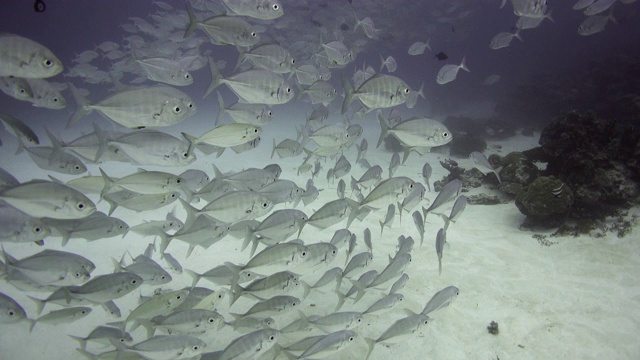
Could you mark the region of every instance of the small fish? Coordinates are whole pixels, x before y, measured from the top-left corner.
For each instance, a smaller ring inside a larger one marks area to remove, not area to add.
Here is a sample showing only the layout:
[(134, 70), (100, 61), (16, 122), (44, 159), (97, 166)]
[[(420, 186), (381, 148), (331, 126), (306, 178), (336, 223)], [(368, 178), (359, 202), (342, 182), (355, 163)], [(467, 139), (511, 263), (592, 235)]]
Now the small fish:
[(587, 16), (593, 16), (605, 11), (611, 7), (612, 7), (616, 0), (597, 0), (588, 6), (587, 6), (583, 13)]
[(114, 341), (124, 343), (131, 343), (133, 339), (130, 334), (120, 329), (112, 327), (102, 326), (98, 326), (89, 333), (86, 337), (82, 337), (74, 336), (70, 335), (70, 337), (78, 341), (82, 350), (86, 350), (86, 346), (89, 341), (99, 342), (105, 345), (111, 345), (111, 342)]
[(44, 46), (30, 39), (14, 34), (5, 33), (0, 36), (0, 70), (0, 76), (12, 76), (24, 78), (46, 78), (54, 76), (62, 72), (64, 68), (62, 62), (48, 49)]
[(437, 53), (434, 57), (440, 61), (443, 61), (448, 59), (448, 55), (441, 51), (442, 52)]
[(94, 310), (90, 307), (71, 307), (73, 308), (68, 308), (52, 311), (36, 319), (31, 323), (30, 332), (32, 332), (34, 327), (38, 323), (42, 323), (56, 325), (63, 324), (75, 321), (84, 317), (90, 314)]
[(381, 237), (385, 226), (391, 228), (395, 215), (396, 208), (394, 204), (389, 204), (387, 210), (387, 212), (383, 221), (380, 221), (381, 233)]
[(464, 56), (460, 64), (461, 65), (456, 65), (448, 64), (443, 66), (439, 71), (436, 77), (436, 82), (441, 85), (448, 83), (455, 80), (460, 69), (470, 72), (469, 68), (465, 64), (466, 59)]
[(474, 167), (485, 175), (489, 173), (494, 173), (499, 183), (502, 183), (497, 170), (493, 168), (493, 167), (484, 154), (479, 152), (475, 151), (471, 153), (469, 157), (474, 162)]
[(280, 334), (278, 330), (270, 329), (261, 329), (241, 336), (233, 340), (221, 353), (217, 359), (218, 360), (246, 359), (259, 357), (276, 345)]
[(202, 144), (212, 145), (218, 147), (229, 147), (241, 145), (258, 138), (262, 132), (262, 128), (256, 125), (239, 123), (220, 124), (199, 137), (194, 137), (186, 133), (182, 133), (185, 138), (189, 140), (191, 146), (196, 146)]
[(446, 233), (444, 229), (440, 228), (437, 233), (435, 245), (437, 257), (438, 259), (438, 265), (439, 275), (441, 275), (442, 267), (442, 258), (444, 246), (446, 242)]
[(365, 338), (369, 348), (365, 359), (368, 359), (373, 351), (376, 344), (381, 343), (386, 345), (400, 342), (408, 338), (418, 336), (422, 332), (424, 327), (430, 322), (430, 318), (423, 314), (416, 314), (398, 320), (393, 324), (381, 335), (377, 339)]
[(617, 24), (617, 21), (613, 15), (612, 11), (607, 15), (596, 15), (588, 17), (581, 23), (577, 30), (579, 34), (583, 36), (587, 36), (595, 34), (604, 31), (609, 21)]
[(57, 219), (77, 219), (84, 218), (95, 212), (96, 208), (95, 204), (83, 194), (78, 191), (67, 186), (56, 182), (41, 180), (33, 180), (31, 181), (0, 190), (0, 199), (23, 212), (36, 218), (46, 217)]
[(389, 294), (394, 294), (401, 290), (405, 285), (409, 278), (409, 274), (403, 273), (393, 285), (389, 291)]
[(28, 319), (23, 307), (10, 297), (0, 292), (0, 324), (13, 324), (22, 321), (26, 319), (33, 322), (33, 320)]
[(402, 294), (395, 293), (391, 293), (381, 298), (375, 302), (366, 309), (363, 313), (369, 315), (374, 314), (378, 315), (389, 311), (402, 302), (403, 302), (404, 298)]
[(341, 330), (329, 334), (321, 338), (302, 353), (299, 358), (307, 358), (311, 357), (316, 358), (320, 358), (337, 353), (356, 341), (358, 337), (357, 333), (351, 330)]
[(464, 210), (468, 202), (468, 198), (464, 195), (460, 195), (455, 201), (449, 216), (443, 214), (439, 214), (445, 223), (444, 228), (444, 232), (449, 228), (450, 222), (455, 222), (460, 216)]
[(421, 245), (422, 246), (424, 238), (424, 230), (425, 232), (424, 225), (424, 221), (422, 215), (419, 211), (415, 211), (412, 213), (412, 217), (415, 225), (420, 235)]
[[(139, 356), (144, 358), (158, 360), (188, 359), (198, 357), (205, 351), (207, 344), (200, 339), (187, 335), (157, 335), (131, 346), (118, 344), (128, 352), (134, 353)], [(121, 357), (122, 352), (120, 351), (117, 356), (117, 359)]]
[(425, 307), (421, 314), (426, 315), (432, 312), (447, 306), (451, 304), (457, 297), (459, 293), (459, 289), (454, 286), (449, 286), (434, 294)]
[(425, 182), (430, 192), (431, 192), (430, 178), (432, 173), (432, 169), (431, 165), (427, 162), (426, 161), (422, 168), (422, 175)]
[(387, 71), (390, 73), (394, 72), (397, 68), (397, 63), (395, 59), (391, 56), (389, 56), (385, 59), (380, 55), (381, 60), (381, 64), (380, 73), (385, 66), (387, 67)]
[(223, 2), (228, 9), (237, 15), (246, 16), (258, 19), (266, 20), (270, 20), (278, 18), (284, 14), (282, 5), (279, 0), (223, 0)]
[(491, 41), (489, 47), (492, 49), (496, 50), (501, 48), (508, 47), (513, 39), (513, 38), (517, 38), (521, 41), (523, 41), (520, 35), (520, 28), (518, 28), (515, 33), (505, 32), (501, 32), (494, 36)]
[(428, 39), (426, 43), (418, 41), (413, 43), (408, 49), (408, 54), (413, 56), (420, 55), (424, 53), (427, 48), (431, 51), (430, 43), (430, 39)]
[(423, 218), (426, 222), (426, 217), (429, 212), (436, 209), (449, 201), (454, 197), (458, 195), (462, 189), (462, 183), (459, 179), (454, 179), (445, 185), (440, 191), (434, 200), (428, 208), (422, 207)]
[(389, 165), (389, 178), (393, 177), (393, 175), (397, 169), (400, 165), (400, 158), (399, 153), (395, 152), (394, 152), (391, 158)]

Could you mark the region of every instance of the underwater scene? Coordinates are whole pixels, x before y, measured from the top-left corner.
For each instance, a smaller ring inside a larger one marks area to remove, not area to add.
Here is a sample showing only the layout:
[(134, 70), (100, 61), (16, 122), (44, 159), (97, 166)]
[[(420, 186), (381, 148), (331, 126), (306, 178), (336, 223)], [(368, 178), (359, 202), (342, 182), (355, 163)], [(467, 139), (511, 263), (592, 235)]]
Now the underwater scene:
[(0, 359), (230, 360), (235, 359), (640, 359), (640, 234), (640, 0), (5, 0), (0, 5)]

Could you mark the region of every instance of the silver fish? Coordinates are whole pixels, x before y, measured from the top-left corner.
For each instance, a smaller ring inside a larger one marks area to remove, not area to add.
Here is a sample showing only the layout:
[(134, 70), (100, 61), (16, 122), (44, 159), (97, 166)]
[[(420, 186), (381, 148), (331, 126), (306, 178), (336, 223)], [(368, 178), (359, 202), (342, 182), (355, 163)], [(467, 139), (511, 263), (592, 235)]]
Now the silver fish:
[(319, 358), (331, 355), (340, 351), (349, 345), (354, 343), (359, 336), (352, 330), (340, 330), (327, 335), (313, 344), (301, 354), (299, 358), (306, 358), (310, 357)]
[(394, 204), (389, 204), (387, 210), (385, 217), (383, 221), (380, 221), (381, 233), (381, 237), (385, 226), (391, 228), (393, 221), (395, 217), (395, 212), (396, 208)]
[(408, 195), (413, 188), (414, 182), (411, 178), (400, 176), (402, 177), (393, 177), (382, 181), (360, 202), (360, 206), (375, 209), (383, 208), (389, 204), (397, 202), (398, 197)]
[(111, 345), (111, 341), (114, 341), (124, 343), (131, 343), (133, 339), (130, 334), (120, 329), (112, 327), (103, 326), (99, 326), (94, 329), (85, 337), (81, 337), (70, 335), (70, 337), (78, 341), (82, 350), (86, 350), (86, 346), (89, 341), (93, 341), (101, 343), (105, 345)]
[(219, 124), (220, 120), (225, 113), (229, 114), (233, 121), (237, 123), (242, 123), (262, 126), (271, 122), (272, 118), (272, 112), (269, 106), (264, 104), (256, 104), (240, 102), (236, 102), (228, 107), (225, 107), (224, 101), (219, 92), (217, 92), (219, 109), (215, 122), (216, 125)]
[(446, 242), (446, 233), (444, 229), (440, 228), (437, 233), (435, 245), (437, 257), (438, 257), (438, 265), (439, 275), (441, 274), (442, 268), (442, 258), (444, 246)]
[(28, 257), (23, 258), (19, 260), (14, 258), (2, 248), (5, 261), (5, 272), (8, 278), (12, 279), (12, 272), (17, 271), (39, 284), (60, 286), (79, 285), (90, 279), (91, 273), (95, 267), (93, 263), (79, 255), (55, 250), (46, 250)]
[(159, 86), (129, 89), (118, 92), (104, 99), (96, 104), (91, 104), (84, 98), (73, 84), (68, 85), (78, 105), (77, 109), (70, 119), (68, 125), (72, 125), (95, 110), (115, 122), (128, 128), (159, 127), (173, 125), (181, 122), (196, 112), (196, 105), (186, 93), (167, 86)]
[(227, 360), (247, 358), (255, 358), (260, 356), (276, 345), (280, 334), (279, 331), (271, 329), (262, 329), (241, 336), (235, 339), (225, 348), (217, 359), (220, 360)]
[(461, 194), (455, 201), (449, 216), (443, 215), (445, 214), (440, 214), (441, 218), (443, 219), (445, 223), (444, 228), (445, 232), (448, 228), (451, 222), (455, 222), (460, 216), (464, 210), (468, 202), (467, 197)]
[(403, 273), (393, 285), (389, 291), (389, 294), (392, 294), (396, 293), (402, 289), (405, 285), (409, 278), (409, 274)]
[(240, 17), (236, 16), (219, 15), (211, 17), (203, 21), (198, 21), (189, 2), (187, 8), (189, 19), (189, 24), (184, 36), (186, 37), (193, 33), (198, 28), (203, 30), (209, 37), (214, 44), (221, 45), (232, 45), (240, 47), (250, 47), (256, 44), (260, 41), (260, 36), (254, 27)]
[(236, 68), (244, 62), (248, 60), (257, 68), (271, 71), (275, 73), (292, 73), (295, 69), (295, 62), (288, 50), (277, 44), (265, 44), (252, 49), (247, 52), (239, 52)]
[(503, 48), (508, 47), (513, 39), (517, 38), (521, 41), (523, 41), (520, 35), (520, 28), (518, 28), (515, 33), (505, 32), (501, 32), (495, 35), (492, 39), (489, 45), (490, 48), (495, 50)]
[(183, 180), (177, 176), (166, 172), (154, 171), (147, 171), (143, 170), (137, 173), (131, 174), (118, 179), (112, 179), (100, 168), (101, 174), (105, 183), (101, 193), (101, 197), (109, 193), (114, 189), (124, 189), (141, 194), (164, 194), (182, 189)]
[(36, 165), (42, 169), (70, 175), (76, 175), (81, 174), (87, 171), (87, 168), (79, 158), (72, 154), (66, 153), (63, 151), (61, 142), (45, 128), (46, 132), (52, 143), (52, 146), (25, 147), (20, 136), (18, 139), (19, 146), (16, 152), (18, 154), (25, 150)]
[(26, 80), (30, 87), (33, 96), (26, 100), (31, 102), (33, 106), (51, 109), (62, 109), (66, 107), (67, 101), (61, 93), (61, 90), (65, 89), (66, 85), (56, 85), (44, 79), (26, 79)]
[(456, 65), (448, 64), (443, 66), (439, 71), (436, 77), (436, 82), (441, 85), (448, 83), (455, 80), (460, 69), (470, 72), (469, 68), (465, 64), (466, 59), (464, 56), (460, 64), (461, 65)]
[(188, 142), (174, 137), (163, 132), (149, 129), (143, 130), (125, 134), (107, 142), (107, 144), (120, 150), (136, 164), (145, 165), (174, 166), (186, 166), (197, 159), (190, 149)]
[(358, 99), (364, 107), (366, 113), (374, 109), (387, 108), (402, 104), (406, 102), (413, 90), (402, 80), (394, 76), (383, 74), (376, 74), (367, 80), (355, 90), (352, 87), (348, 81), (343, 78), (343, 86), (345, 90), (345, 98), (342, 107), (342, 114), (346, 113), (348, 107), (354, 99)]
[(0, 68), (0, 76), (14, 76), (24, 78), (47, 78), (57, 75), (63, 71), (63, 64), (51, 51), (44, 46), (30, 39), (14, 34), (5, 33), (0, 36)]
[(605, 11), (611, 7), (612, 7), (616, 0), (597, 0), (591, 4), (587, 7), (586, 8), (583, 13), (587, 16), (592, 16), (600, 13)]
[(224, 79), (214, 65), (210, 65), (212, 73), (212, 81), (209, 87), (205, 93), (205, 96), (223, 83), (227, 85), (239, 98), (248, 103), (270, 104), (283, 104), (292, 100), (295, 95), (294, 91), (284, 78), (278, 74), (265, 70), (259, 69), (250, 70), (232, 75)]
[(414, 117), (403, 121), (390, 128), (380, 114), (378, 114), (378, 120), (381, 127), (381, 132), (377, 146), (378, 148), (388, 134), (390, 134), (397, 138), (401, 143), (409, 149), (405, 150), (404, 161), (406, 159), (411, 148), (430, 148), (444, 145), (452, 141), (452, 135), (446, 126), (439, 122), (428, 118)]
[(33, 92), (27, 80), (23, 78), (12, 76), (4, 76), (0, 78), (0, 90), (6, 94), (18, 100), (24, 101), (28, 101), (33, 99)]
[(0, 190), (0, 199), (29, 215), (40, 218), (45, 217), (56, 219), (78, 219), (86, 217), (95, 212), (96, 208), (95, 204), (88, 198), (78, 191), (60, 183), (42, 180), (33, 180), (28, 182)]
[(121, 235), (123, 236), (129, 231), (129, 226), (123, 221), (117, 218), (111, 217), (101, 212), (95, 212), (90, 215), (81, 219), (62, 220), (56, 219), (45, 219), (44, 222), (53, 229), (52, 236), (62, 236), (62, 246), (65, 246), (71, 238), (81, 238), (89, 241), (93, 241)]
[(224, 325), (224, 319), (221, 315), (214, 311), (205, 309), (186, 309), (188, 310), (176, 311), (164, 316), (156, 316), (150, 320), (155, 329), (162, 329), (166, 331), (170, 334), (177, 333), (181, 333), (190, 335), (195, 334), (201, 334), (211, 330), (220, 330)]
[(193, 146), (204, 144), (212, 145), (218, 147), (231, 147), (241, 145), (258, 138), (262, 132), (262, 128), (256, 125), (239, 123), (220, 124), (219, 125), (199, 137), (194, 137), (183, 132), (183, 136), (188, 139)]
[(386, 345), (389, 344), (394, 344), (407, 339), (407, 338), (414, 337), (421, 333), (426, 325), (430, 322), (430, 318), (423, 314), (416, 314), (398, 320), (393, 324), (375, 340), (371, 338), (365, 338), (369, 348), (365, 359), (368, 359), (373, 351), (376, 344), (381, 343)]
[(459, 289), (454, 286), (449, 286), (434, 294), (425, 307), (421, 314), (426, 315), (432, 312), (447, 306), (451, 304), (455, 300), (459, 294)]
[(40, 143), (38, 137), (32, 129), (23, 121), (11, 115), (7, 114), (0, 114), (0, 122), (9, 133), (22, 140), (24, 144), (37, 145)]
[(422, 207), (423, 217), (425, 221), (428, 213), (436, 209), (446, 203), (459, 194), (462, 189), (462, 183), (459, 179), (454, 179), (445, 185), (440, 191), (434, 200), (428, 208)]
[(143, 279), (134, 273), (126, 272), (120, 272), (111, 274), (101, 275), (92, 279), (80, 286), (74, 286), (66, 288), (70, 295), (82, 298), (94, 303), (104, 303), (121, 297), (136, 289), (143, 283)]
[(38, 241), (47, 237), (51, 232), (50, 227), (46, 226), (41, 219), (28, 215), (12, 206), (5, 204), (0, 204), (0, 242), (25, 242)]
[(134, 51), (133, 60), (139, 64), (150, 80), (176, 86), (186, 86), (193, 83), (193, 77), (187, 69), (183, 68), (180, 62), (164, 57), (156, 57), (138, 58)]
[(243, 314), (237, 314), (231, 313), (235, 318), (239, 318), (249, 316), (269, 316), (280, 315), (297, 308), (300, 304), (300, 300), (296, 297), (285, 295), (277, 295), (268, 299), (258, 302)]
[(387, 295), (375, 302), (364, 311), (363, 314), (379, 314), (384, 313), (389, 311), (404, 300), (404, 296), (401, 294), (395, 293), (391, 293)]
[(424, 239), (424, 230), (425, 232), (424, 225), (424, 221), (422, 215), (419, 211), (415, 211), (412, 213), (412, 217), (415, 225), (420, 235), (421, 245), (421, 247)]
[(271, 155), (271, 159), (276, 152), (280, 158), (284, 158), (293, 157), (300, 155), (303, 151), (303, 145), (298, 142), (298, 141), (290, 139), (285, 139), (276, 145), (275, 138), (273, 140), (273, 149)]
[(28, 319), (26, 313), (20, 304), (19, 304), (14, 300), (10, 297), (0, 292), (0, 324), (11, 324), (19, 322)]
[(426, 183), (429, 190), (431, 192), (430, 178), (432, 173), (432, 169), (431, 165), (427, 162), (424, 163), (422, 170), (422, 175), (425, 182)]
[(408, 49), (408, 54), (413, 56), (422, 54), (428, 48), (431, 52), (430, 43), (430, 39), (428, 39), (426, 43), (418, 41), (412, 44)]
[(206, 343), (200, 339), (187, 335), (158, 335), (131, 346), (124, 346), (127, 352), (132, 352), (144, 358), (160, 360), (189, 359), (199, 355), (203, 353), (206, 347)]
[(30, 332), (32, 332), (36, 324), (41, 323), (56, 325), (63, 324), (75, 321), (84, 317), (90, 314), (94, 309), (90, 307), (73, 307), (52, 311), (51, 311), (45, 315), (41, 316), (36, 319), (31, 323)]
[(577, 30), (578, 34), (583, 36), (587, 36), (595, 34), (604, 31), (609, 21), (617, 24), (617, 20), (614, 18), (612, 11), (607, 15), (596, 15), (588, 17), (580, 24)]

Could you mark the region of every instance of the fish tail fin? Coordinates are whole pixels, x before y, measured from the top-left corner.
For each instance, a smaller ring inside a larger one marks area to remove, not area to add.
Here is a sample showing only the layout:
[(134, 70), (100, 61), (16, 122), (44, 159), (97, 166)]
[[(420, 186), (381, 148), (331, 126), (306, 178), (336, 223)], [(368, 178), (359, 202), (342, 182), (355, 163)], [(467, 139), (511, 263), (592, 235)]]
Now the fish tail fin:
[(382, 116), (381, 112), (377, 112), (378, 121), (381, 127), (381, 131), (380, 136), (377, 143), (376, 148), (378, 148), (386, 136), (387, 136), (389, 128), (386, 122)]
[[(196, 209), (183, 199), (181, 197), (179, 200), (183, 206), (183, 207), (187, 214), (187, 216), (185, 220), (185, 227), (188, 227), (192, 225), (198, 215), (197, 213), (197, 209)], [(163, 253), (166, 249), (161, 246), (161, 250)], [(168, 245), (168, 240), (167, 243)]]
[(438, 265), (439, 275), (441, 275), (442, 269), (442, 260), (440, 256), (438, 259)]
[(98, 149), (95, 156), (94, 161), (94, 162), (98, 162), (101, 157), (104, 153), (105, 152), (108, 145), (108, 138), (104, 130), (97, 125), (94, 121), (93, 126), (94, 132), (98, 140)]
[(276, 149), (276, 145), (275, 138), (272, 138), (273, 147), (272, 148), (271, 157), (270, 157), (272, 160), (275, 153)]
[(231, 286), (231, 291), (232, 295), (230, 298), (230, 306), (234, 304), (245, 292), (244, 288), (242, 288), (239, 284), (235, 283), (234, 282)]
[(464, 70), (468, 72), (471, 72), (469, 68), (466, 65), (466, 56), (464, 56), (462, 60), (460, 65), (458, 66), (463, 70)]
[(402, 216), (403, 210), (402, 203), (400, 202), (397, 203), (397, 207), (399, 214), (399, 219), (400, 225), (402, 222)]
[(207, 97), (210, 93), (220, 85), (223, 79), (223, 78), (218, 69), (217, 70), (217, 66), (209, 56), (208, 61), (211, 74), (211, 82), (204, 95), (203, 94), (203, 99)]
[(184, 272), (192, 278), (192, 281), (191, 288), (194, 288), (202, 277), (202, 275), (197, 273), (194, 271), (188, 269), (184, 269)]
[(345, 90), (345, 97), (343, 101), (341, 112), (344, 115), (347, 111), (348, 106), (350, 105), (353, 100), (354, 89), (352, 87), (348, 79), (347, 79), (343, 76), (341, 76), (344, 92)]
[(76, 336), (70, 335), (69, 336), (69, 337), (79, 342), (80, 347), (83, 351), (87, 349), (86, 348), (87, 340), (84, 338)]
[(33, 329), (35, 326), (37, 322), (36, 320), (31, 319), (27, 318), (27, 319), (30, 323), (30, 325), (29, 330), (31, 334), (33, 330)]
[(449, 217), (444, 214), (437, 214), (442, 218), (444, 222), (444, 226), (443, 228), (445, 232), (448, 228), (448, 225), (449, 227), (451, 221)]
[(220, 120), (224, 114), (226, 109), (225, 110), (225, 106), (224, 101), (222, 96), (218, 91), (217, 93), (217, 97), (219, 109), (216, 117), (214, 125), (218, 125)]
[(236, 63), (234, 69), (234, 73), (238, 68), (239, 66), (243, 64), (246, 60), (247, 59), (246, 55), (246, 51), (242, 50), (242, 48), (238, 48), (238, 55)]
[(34, 297), (28, 296), (26, 296), (30, 299), (36, 304), (36, 310), (38, 315), (40, 315), (42, 312), (46, 304), (45, 300), (41, 300)]
[(379, 73), (381, 73), (385, 66), (386, 62), (382, 55), (379, 52), (380, 61), (381, 59), (381, 64), (380, 68)]
[[(20, 136), (15, 137), (17, 138), (18, 146), (16, 150), (14, 155), (17, 155), (21, 153), (26, 149), (25, 145)], [(1, 146), (1, 142), (0, 144)]]
[(58, 229), (62, 236), (62, 240), (61, 245), (62, 247), (66, 246), (66, 245), (70, 239), (71, 235), (69, 231), (61, 229)]
[(426, 99), (424, 92), (424, 82), (422, 82), (420, 88), (418, 92), (418, 96), (422, 97), (420, 98)]
[(194, 32), (197, 27), (198, 23), (198, 21), (189, 2), (186, 2), (186, 6), (189, 19), (189, 23), (187, 28), (184, 33), (183, 38), (185, 38), (189, 36)]
[(375, 346), (376, 342), (375, 340), (371, 338), (365, 337), (365, 341), (367, 344), (368, 348), (365, 360), (369, 360), (368, 359), (373, 351)]
[(342, 293), (341, 292), (336, 290), (336, 294), (338, 297), (338, 301), (334, 310), (334, 312), (337, 312), (344, 304), (346, 300), (346, 296)]
[(363, 284), (356, 280), (350, 280), (355, 287), (357, 288), (357, 292), (356, 296), (354, 300), (354, 304), (358, 302), (365, 294), (366, 292), (366, 288)]
[(113, 179), (111, 179), (100, 167), (99, 169), (102, 177), (105, 183), (100, 195), (101, 198), (104, 198), (104, 195), (108, 193), (111, 189), (113, 185)]
[(302, 300), (306, 299), (306, 298), (310, 293), (312, 289), (311, 284), (310, 286), (307, 282), (300, 280), (300, 283), (304, 289)]
[(68, 83), (69, 88), (75, 101), (77, 106), (75, 111), (69, 120), (67, 124), (66, 129), (74, 125), (81, 119), (89, 114), (93, 111), (90, 107), (91, 104), (89, 102), (72, 83)]
[(224, 179), (224, 175), (222, 173), (215, 165), (216, 164), (212, 164), (212, 165), (214, 172), (214, 179), (215, 179), (220, 181)]
[(256, 243), (258, 239), (255, 235), (255, 230), (251, 226), (247, 226), (244, 239), (241, 247), (240, 251), (244, 251), (251, 242), (256, 241)]
[(52, 134), (48, 128), (48, 127), (44, 126), (45, 132), (52, 144), (52, 148), (53, 148), (49, 161), (49, 165), (51, 165), (55, 162), (60, 160), (62, 156), (62, 146), (60, 140)]

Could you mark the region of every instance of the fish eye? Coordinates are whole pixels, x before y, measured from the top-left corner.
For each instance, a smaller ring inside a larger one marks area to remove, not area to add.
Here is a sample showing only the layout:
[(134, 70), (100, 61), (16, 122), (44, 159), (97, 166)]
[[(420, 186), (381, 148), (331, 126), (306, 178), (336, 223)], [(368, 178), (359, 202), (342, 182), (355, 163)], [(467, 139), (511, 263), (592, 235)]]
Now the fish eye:
[(257, 35), (257, 33), (256, 32), (252, 32), (251, 35), (254, 39)]
[(354, 337), (349, 337), (349, 339), (348, 339), (350, 342), (354, 340)]
[(292, 306), (296, 307), (295, 306), (298, 304), (296, 302), (292, 302)]
[(185, 158), (188, 158), (189, 155), (188, 152), (185, 152), (181, 155)]
[(184, 75), (184, 78), (188, 80), (191, 79), (190, 73), (189, 75), (188, 73)]
[(179, 184), (181, 183), (181, 179), (179, 177), (177, 180), (176, 178), (176, 183)]
[(271, 117), (272, 116), (272, 112), (270, 111), (268, 111), (268, 116)]
[(193, 103), (189, 103), (188, 106), (190, 109), (193, 108), (194, 104), (193, 106)]
[(33, 228), (33, 230), (35, 233), (39, 233), (43, 230), (41, 228), (36, 226), (36, 227)]
[(287, 88), (286, 92), (287, 90), (287, 93), (291, 93), (292, 89), (291, 91), (291, 88)]
[(132, 279), (131, 282), (132, 286), (133, 285), (137, 284), (137, 280), (136, 279)]
[(192, 349), (197, 351), (198, 349), (199, 351), (200, 347), (199, 345), (194, 345), (192, 348)]
[(181, 112), (181, 108), (178, 106), (174, 106), (173, 111), (174, 109), (174, 113), (176, 113), (176, 114)]
[(332, 250), (332, 254), (335, 255), (337, 254), (337, 251), (336, 250)]
[(27, 92), (23, 89), (19, 89), (19, 93), (22, 94), (26, 93)]
[(291, 63), (292, 65), (295, 64), (295, 59), (291, 59)]
[(123, 342), (127, 341), (123, 338), (118, 339), (121, 341), (119, 342)]
[(212, 318), (208, 318), (207, 322), (208, 321), (210, 323), (214, 323), (215, 321), (216, 320)]
[(269, 336), (269, 341), (274, 341), (275, 340), (275, 336), (274, 335), (270, 335), (272, 336)]
[(54, 63), (53, 62), (51, 59), (44, 59), (43, 64), (46, 68), (48, 68), (52, 67)]
[(15, 314), (16, 313), (12, 310), (9, 310), (8, 315), (10, 316), (14, 316)]
[(408, 94), (410, 91), (410, 89), (406, 88), (404, 90), (405, 94)]
[(82, 310), (81, 313), (81, 314), (85, 314), (88, 312), (86, 310)]
[(75, 165), (74, 168), (76, 170), (80, 170), (81, 169), (79, 165)]
[(78, 202), (76, 205), (76, 209), (81, 210), (83, 210), (85, 208), (85, 204), (82, 202)]
[(55, 97), (51, 100), (55, 103), (56, 103), (60, 100), (56, 97)]
[(266, 208), (270, 205), (266, 202), (264, 202), (262, 205), (263, 208)]
[[(163, 280), (166, 279), (166, 276), (162, 275), (159, 277)], [(179, 301), (179, 296), (178, 299)]]
[(222, 294), (218, 294), (218, 298), (221, 299), (223, 298), (223, 295)]
[(257, 133), (258, 131), (258, 130), (256, 127), (254, 130), (254, 133)]
[(306, 257), (307, 253), (306, 251), (303, 251), (301, 254), (302, 257)]
[(176, 298), (176, 300), (179, 300), (183, 297), (181, 295), (177, 295)]
[(279, 5), (277, 4), (273, 4), (272, 7), (274, 11), (278, 11), (279, 9)]
[(425, 325), (428, 324), (428, 320), (425, 320), (424, 323)]
[(81, 273), (80, 272), (76, 272), (75, 275), (76, 278), (80, 278), (81, 277)]

